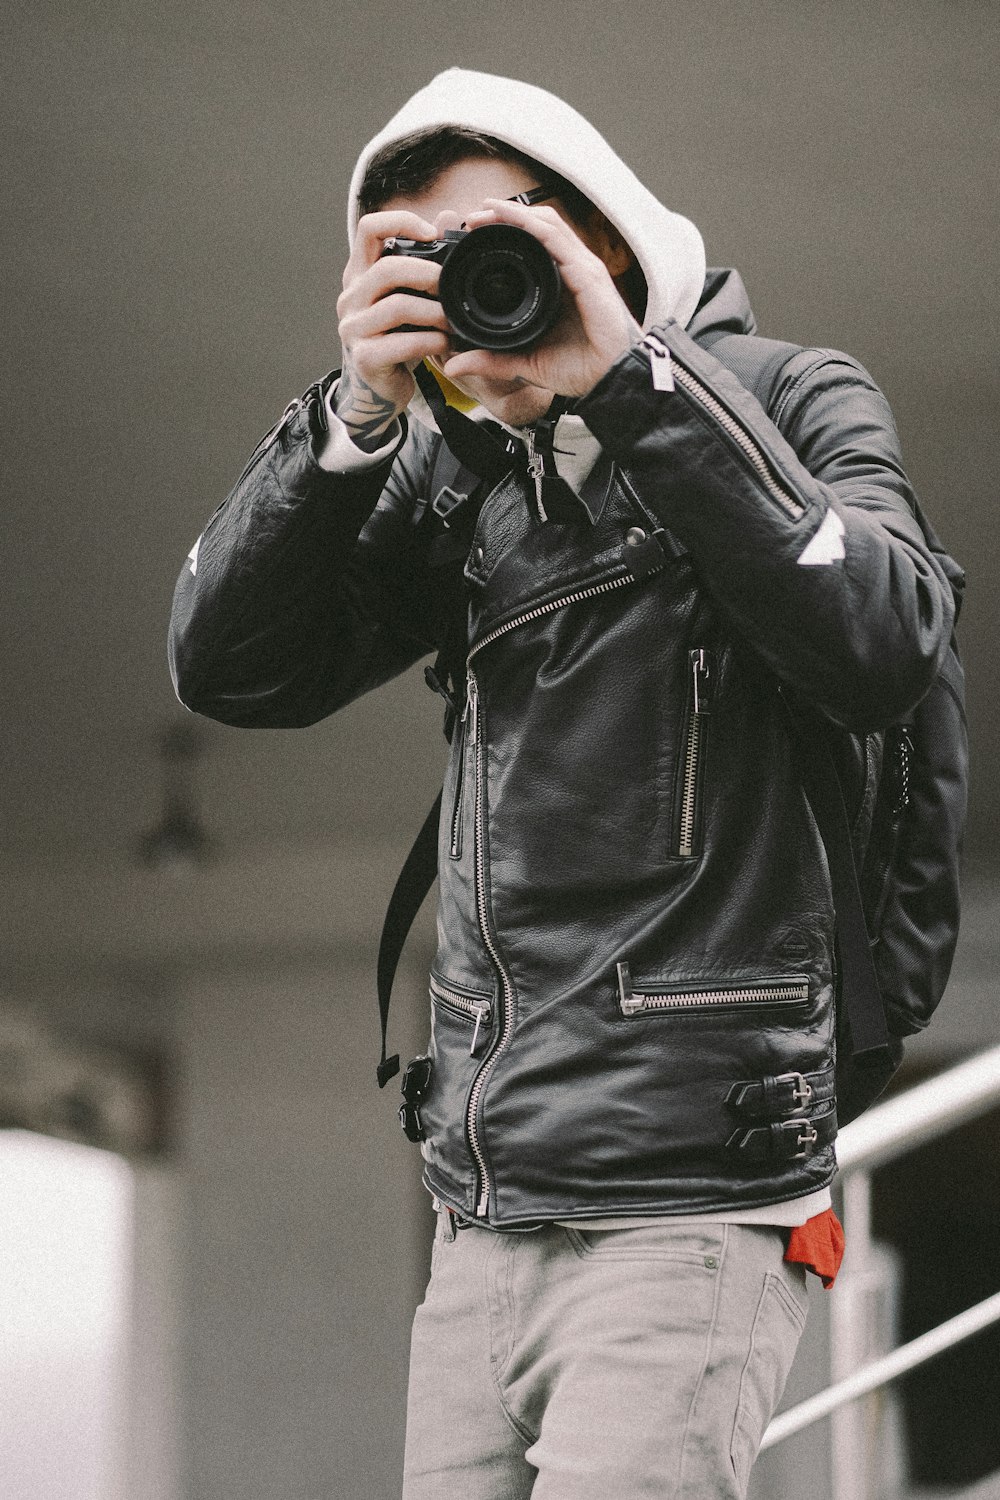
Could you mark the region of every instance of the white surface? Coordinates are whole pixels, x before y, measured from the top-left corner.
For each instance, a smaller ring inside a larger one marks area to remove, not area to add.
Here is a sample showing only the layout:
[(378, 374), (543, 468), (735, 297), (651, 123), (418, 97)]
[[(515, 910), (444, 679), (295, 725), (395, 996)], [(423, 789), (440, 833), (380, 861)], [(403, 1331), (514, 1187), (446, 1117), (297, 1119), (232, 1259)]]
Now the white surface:
[(23, 1132), (1, 1132), (0, 1137), (0, 1411), (0, 1467), (6, 1500), (112, 1500), (118, 1439), (119, 1363), (125, 1319), (131, 1208), (131, 1171), (124, 1161), (108, 1153)]

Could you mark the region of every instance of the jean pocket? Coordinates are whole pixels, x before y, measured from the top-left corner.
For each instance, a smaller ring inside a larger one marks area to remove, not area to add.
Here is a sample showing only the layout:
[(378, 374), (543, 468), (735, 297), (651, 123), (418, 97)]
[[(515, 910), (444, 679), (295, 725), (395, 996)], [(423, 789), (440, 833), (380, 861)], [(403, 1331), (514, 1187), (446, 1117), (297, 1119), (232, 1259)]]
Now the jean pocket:
[(748, 1351), (741, 1375), (736, 1415), (732, 1434), (730, 1456), (741, 1494), (745, 1491), (764, 1433), (780, 1399), (806, 1321), (806, 1311), (778, 1275), (767, 1272), (752, 1327)]
[(723, 1226), (706, 1226), (702, 1228), (655, 1223), (628, 1228), (564, 1227), (570, 1243), (580, 1259), (625, 1261), (648, 1260), (670, 1260), (698, 1266), (711, 1271), (717, 1269), (721, 1264), (724, 1235)]

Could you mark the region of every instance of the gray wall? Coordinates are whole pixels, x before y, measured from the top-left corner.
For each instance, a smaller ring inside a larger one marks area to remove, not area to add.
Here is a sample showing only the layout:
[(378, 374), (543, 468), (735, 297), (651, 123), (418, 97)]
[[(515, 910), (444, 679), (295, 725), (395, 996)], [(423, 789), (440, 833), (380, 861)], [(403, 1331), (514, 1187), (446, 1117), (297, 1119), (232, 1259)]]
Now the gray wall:
[[(407, 1324), (422, 1270), (426, 1210), (389, 1101), (372, 1090), (374, 929), (397, 861), (440, 778), (439, 715), (416, 674), (312, 731), (246, 734), (206, 725), (201, 801), (220, 856), (213, 871), (178, 886), (135, 869), (135, 839), (160, 811), (153, 738), (182, 717), (165, 676), (163, 637), (175, 571), (253, 443), (306, 381), (337, 363), (334, 307), (345, 249), (343, 192), (356, 151), (405, 96), (450, 62), (512, 74), (553, 88), (590, 116), (656, 192), (702, 227), (712, 263), (740, 266), (765, 334), (848, 349), (867, 363), (892, 397), (913, 477), (946, 542), (971, 571), (963, 628), (976, 768), (970, 844), (982, 883), (947, 1020), (921, 1045), (948, 1054), (995, 1038), (992, 855), (1000, 812), (995, 634), (996, 197), (997, 8), (983, 4), (755, 3), (508, 6), (257, 4), (18, 4), (8, 6), (0, 90), (8, 143), (2, 228), (8, 328), (3, 372), (6, 547), (2, 871), (8, 895), (4, 1002), (52, 1015), (67, 1031), (161, 1048), (174, 1079), (173, 1148), (141, 1255), (161, 1298), (148, 1317), (166, 1341), (160, 1366), (136, 1365), (135, 1410), (148, 1412), (176, 1377), (179, 1425), (149, 1440), (148, 1500), (172, 1500), (170, 1466), (184, 1474), (189, 1500), (395, 1493)], [(418, 952), (401, 1049), (420, 1042)]]
[[(309, 379), (337, 363), (335, 303), (345, 249), (344, 196), (355, 152), (405, 96), (450, 62), (546, 83), (589, 115), (653, 189), (702, 227), (711, 263), (740, 266), (765, 333), (849, 349), (868, 364), (892, 396), (913, 475), (944, 537), (972, 574), (963, 639), (970, 670), (977, 762), (972, 845), (989, 852), (997, 820), (997, 655), (991, 651), (997, 557), (995, 440), (998, 250), (995, 192), (997, 8), (979, 3), (835, 4), (745, 0), (721, 8), (636, 0), (629, 7), (541, 3), (473, 8), (448, 4), (178, 3), (163, 8), (99, 0), (83, 8), (46, 1), (9, 6), (0, 91), (7, 131), (4, 269), (9, 323), (4, 373), (8, 568), (2, 605), (8, 636), (4, 770), (8, 848), (82, 846), (121, 859), (156, 802), (151, 733), (177, 711), (163, 668), (163, 634), (173, 580), (185, 554), (258, 437)], [(437, 719), (416, 676), (332, 723), (302, 734), (214, 732), (206, 792), (212, 824), (228, 841), (339, 839), (360, 825), (386, 834), (414, 821), (439, 772)]]

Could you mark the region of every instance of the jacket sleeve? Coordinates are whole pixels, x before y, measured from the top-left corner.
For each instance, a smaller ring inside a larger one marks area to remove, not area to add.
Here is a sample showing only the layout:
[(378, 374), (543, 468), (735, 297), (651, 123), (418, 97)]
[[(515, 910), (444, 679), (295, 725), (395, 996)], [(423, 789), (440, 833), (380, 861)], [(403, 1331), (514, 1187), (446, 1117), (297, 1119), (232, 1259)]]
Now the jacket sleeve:
[(773, 407), (781, 432), (735, 376), (675, 324), (667, 324), (628, 351), (577, 408), (592, 431), (621, 464), (658, 520), (689, 554), (702, 582), (742, 637), (783, 681), (842, 725), (860, 733), (902, 719), (929, 688), (948, 644), (954, 613), (953, 593), (916, 517), (891, 413), (885, 397), (859, 364), (833, 351), (805, 351), (794, 357)]
[(259, 446), (230, 495), (214, 515), (185, 564), (175, 590), (169, 636), (169, 663), (177, 696), (188, 708), (230, 725), (261, 727), (293, 727), (311, 724), (399, 672), (435, 647), (435, 628), (419, 529), (432, 437), (410, 431), (395, 455), (373, 467), (342, 474), (328, 472), (316, 462), (316, 446), (324, 438), (321, 391), (313, 386)]

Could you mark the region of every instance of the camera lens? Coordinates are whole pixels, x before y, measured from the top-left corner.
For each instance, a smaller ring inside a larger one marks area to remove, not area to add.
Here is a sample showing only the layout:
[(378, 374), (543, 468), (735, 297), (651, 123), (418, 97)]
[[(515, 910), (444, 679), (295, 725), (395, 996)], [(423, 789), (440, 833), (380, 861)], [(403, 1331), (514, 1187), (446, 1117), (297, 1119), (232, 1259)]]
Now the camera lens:
[(485, 268), (480, 271), (466, 291), (466, 296), (472, 300), (491, 318), (505, 319), (516, 315), (526, 296), (531, 297), (531, 289), (526, 283), (520, 267), (507, 263), (496, 263), (491, 259)]
[(496, 350), (514, 350), (531, 346), (552, 327), (559, 313), (561, 280), (555, 263), (538, 240), (524, 229), (505, 225), (484, 225), (465, 234), (452, 250), (443, 266), (439, 287), (439, 298), (457, 336), (468, 346)]

